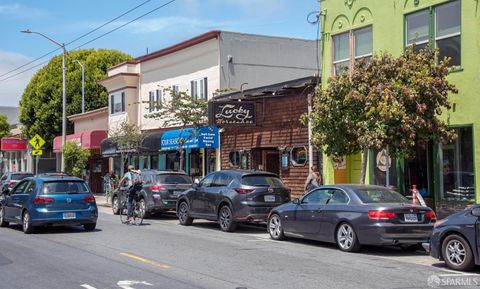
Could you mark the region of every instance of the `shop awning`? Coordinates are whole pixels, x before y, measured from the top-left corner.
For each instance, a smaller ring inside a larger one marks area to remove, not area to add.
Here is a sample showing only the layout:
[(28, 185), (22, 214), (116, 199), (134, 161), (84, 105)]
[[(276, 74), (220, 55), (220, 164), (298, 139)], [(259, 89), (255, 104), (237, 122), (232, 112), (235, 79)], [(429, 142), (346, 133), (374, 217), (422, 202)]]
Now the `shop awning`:
[(172, 150), (179, 150), (179, 144), (178, 146), (179, 139), (185, 140), (183, 147), (185, 149), (210, 148), (218, 148), (219, 144), (218, 137), (218, 127), (202, 127), (195, 131), (193, 128), (187, 128), (182, 131), (178, 129), (174, 130), (170, 130), (163, 133), (161, 137), (161, 151)]
[[(66, 136), (67, 141), (75, 140), (80, 143), (83, 148), (88, 149), (100, 149), (102, 140), (107, 139), (107, 132), (102, 130), (96, 131), (88, 131), (72, 134)], [(62, 145), (62, 136), (58, 136), (54, 138), (53, 147), (53, 152), (60, 152)]]
[[(142, 153), (154, 153), (160, 151), (160, 139), (163, 132), (155, 132), (147, 135), (143, 141), (139, 151)], [(119, 155), (121, 152), (113, 142), (111, 138), (105, 138), (101, 143), (101, 152), (102, 156), (106, 157)]]

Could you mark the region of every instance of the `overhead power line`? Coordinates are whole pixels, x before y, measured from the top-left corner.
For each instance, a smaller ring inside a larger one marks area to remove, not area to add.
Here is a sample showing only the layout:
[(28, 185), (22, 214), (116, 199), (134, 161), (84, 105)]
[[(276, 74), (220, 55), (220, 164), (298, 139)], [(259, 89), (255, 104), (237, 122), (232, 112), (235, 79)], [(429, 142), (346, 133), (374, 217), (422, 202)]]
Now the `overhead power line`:
[[(132, 8), (118, 16), (110, 20), (88, 32), (76, 38), (65, 44), (66, 46), (71, 44), (95, 32), (109, 24), (113, 22), (130, 13), (146, 4), (152, 0), (147, 0), (142, 3)], [(2, 77), (12, 73), (41, 59), (61, 49), (62, 48), (57, 48), (45, 54), (20, 66), (7, 72), (0, 75), (0, 77)], [(41, 64), (37, 65), (34, 66), (19, 73), (22, 73), (29, 70), (37, 67), (46, 62), (42, 62)], [(10, 77), (0, 80), (1, 81), (3, 81), (9, 79)]]

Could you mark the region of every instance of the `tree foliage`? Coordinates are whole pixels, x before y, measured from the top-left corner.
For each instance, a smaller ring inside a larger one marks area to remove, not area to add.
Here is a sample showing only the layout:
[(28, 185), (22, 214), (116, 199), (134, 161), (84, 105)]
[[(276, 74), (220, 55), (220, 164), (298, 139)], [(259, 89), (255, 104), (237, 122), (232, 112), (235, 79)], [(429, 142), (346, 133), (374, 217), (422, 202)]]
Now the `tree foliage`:
[(65, 172), (69, 175), (80, 177), (87, 164), (88, 159), (90, 155), (90, 151), (81, 147), (81, 145), (76, 141), (67, 141), (62, 148), (62, 152), (64, 156), (65, 166)]
[[(165, 101), (155, 107), (156, 112), (145, 115), (146, 118), (152, 118), (160, 121), (163, 127), (180, 127), (180, 132), (177, 141), (179, 147), (180, 157), (180, 170), (183, 169), (184, 144), (190, 139), (196, 136), (197, 129), (207, 124), (208, 120), (208, 105), (206, 100), (199, 98), (193, 97), (185, 92), (178, 91), (174, 91), (170, 89), (164, 89), (170, 97), (169, 101)], [(193, 127), (193, 130), (188, 134), (183, 133), (186, 128)]]
[(11, 135), (10, 133), (11, 127), (7, 120), (7, 116), (3, 114), (0, 114), (0, 139), (4, 137), (7, 137)]
[[(46, 147), (50, 147), (54, 137), (61, 134), (62, 122), (62, 55), (51, 58), (49, 63), (37, 72), (31, 79), (24, 92), (20, 101), (20, 112), (19, 119), (23, 126), (23, 135), (28, 138), (38, 133), (47, 141)], [(96, 82), (106, 77), (107, 68), (132, 58), (128, 55), (115, 50), (100, 50), (88, 49), (68, 52), (66, 59), (66, 79), (67, 115), (81, 113), (81, 67), (72, 60), (78, 60), (85, 66), (85, 111), (91, 110), (106, 106), (108, 102), (107, 90)], [(73, 133), (73, 126), (68, 122), (67, 133)]]
[(436, 51), (431, 49), (424, 49), (417, 53), (410, 46), (402, 56), (395, 57), (386, 52), (376, 55), (368, 62), (356, 61), (351, 74), (345, 73), (337, 77), (330, 78), (326, 88), (318, 89), (311, 118), (313, 126), (313, 143), (334, 158), (363, 151), (361, 182), (365, 180), (366, 152), (370, 149), (382, 149), (388, 146), (389, 152), (397, 158), (413, 156), (415, 144), (433, 141), (445, 143), (455, 139), (455, 133), (441, 117), (443, 111), (450, 109), (451, 105), (448, 99), (449, 94), (458, 92), (455, 86), (446, 80), (449, 71), (448, 58), (437, 64)]
[(122, 165), (121, 170), (123, 175), (123, 171), (126, 159), (130, 156), (136, 154), (138, 155), (140, 153), (145, 136), (136, 124), (128, 122), (127, 119), (119, 124), (116, 128), (110, 131), (110, 135), (112, 142), (117, 148), (121, 153)]

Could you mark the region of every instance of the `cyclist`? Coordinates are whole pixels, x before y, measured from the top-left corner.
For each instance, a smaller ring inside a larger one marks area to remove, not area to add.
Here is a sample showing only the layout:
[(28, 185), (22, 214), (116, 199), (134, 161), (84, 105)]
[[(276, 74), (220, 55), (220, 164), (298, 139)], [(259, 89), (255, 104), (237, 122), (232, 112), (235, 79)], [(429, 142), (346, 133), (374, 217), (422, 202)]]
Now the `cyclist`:
[(133, 201), (138, 191), (140, 191), (142, 187), (142, 182), (140, 176), (141, 170), (135, 170), (134, 165), (129, 165), (128, 170), (120, 181), (119, 183), (119, 187), (122, 187), (125, 182), (128, 188), (127, 191), (127, 222), (130, 222), (133, 215)]

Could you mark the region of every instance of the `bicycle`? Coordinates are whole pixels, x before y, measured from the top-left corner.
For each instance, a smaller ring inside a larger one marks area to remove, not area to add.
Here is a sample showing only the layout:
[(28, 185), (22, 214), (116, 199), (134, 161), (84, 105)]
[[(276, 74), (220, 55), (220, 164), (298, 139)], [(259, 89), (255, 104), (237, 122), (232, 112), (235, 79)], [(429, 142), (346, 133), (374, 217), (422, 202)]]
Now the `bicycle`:
[(137, 190), (133, 199), (132, 205), (133, 207), (132, 218), (130, 222), (127, 222), (128, 204), (128, 197), (125, 197), (119, 205), (119, 213), (122, 224), (130, 224), (140, 226), (143, 222), (144, 217), (145, 215), (145, 211), (144, 202), (140, 202), (140, 194)]

